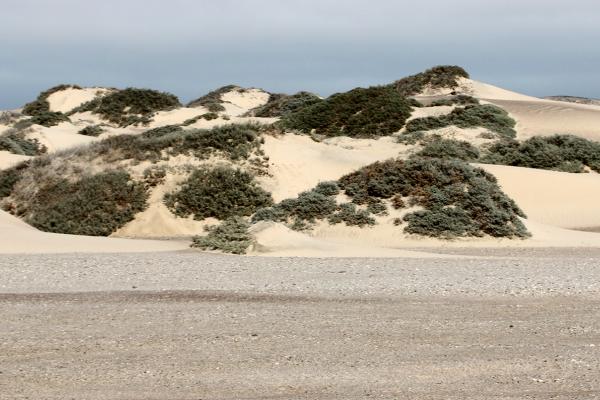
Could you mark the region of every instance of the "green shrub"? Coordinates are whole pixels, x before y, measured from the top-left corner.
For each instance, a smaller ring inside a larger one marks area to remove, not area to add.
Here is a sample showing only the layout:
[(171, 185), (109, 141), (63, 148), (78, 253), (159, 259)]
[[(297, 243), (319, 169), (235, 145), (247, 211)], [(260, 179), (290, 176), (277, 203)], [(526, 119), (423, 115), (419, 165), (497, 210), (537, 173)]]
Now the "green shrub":
[(90, 125), (80, 130), (80, 131), (77, 133), (82, 135), (96, 137), (100, 135), (104, 132), (104, 128), (100, 125)]
[(42, 231), (70, 234), (98, 236), (107, 236), (133, 219), (135, 214), (145, 209), (148, 195), (142, 184), (132, 182), (129, 174), (124, 171), (111, 171), (93, 175), (87, 176), (76, 182), (70, 182), (65, 179), (59, 179), (52, 182), (40, 183), (39, 189), (26, 207), (25, 220)]
[(330, 214), (328, 218), (329, 223), (336, 224), (343, 222), (349, 226), (357, 226), (361, 227), (375, 224), (375, 220), (370, 215), (369, 211), (365, 210), (359, 210), (355, 204), (351, 203), (343, 203), (337, 207), (336, 211)]
[(503, 109), (493, 105), (485, 104), (455, 108), (450, 114), (437, 117), (430, 117), (420, 118), (409, 121), (406, 125), (406, 132), (428, 131), (453, 125), (462, 128), (469, 128), (482, 127), (498, 134), (504, 138), (514, 138), (516, 134), (514, 127), (516, 123)]
[(230, 92), (234, 90), (238, 90), (243, 91), (243, 89), (236, 85), (227, 85), (210, 92), (203, 96), (188, 103), (185, 107), (199, 107), (201, 106), (207, 108), (209, 112), (214, 113), (225, 111), (225, 107), (222, 105), (222, 101), (221, 96), (226, 93)]
[(429, 106), (442, 106), (463, 105), (478, 105), (480, 104), (479, 100), (471, 96), (461, 94), (461, 95), (452, 96), (451, 98), (437, 100), (432, 102)]
[(163, 157), (163, 152), (171, 156), (182, 154), (188, 154), (204, 160), (217, 152), (230, 159), (235, 160), (248, 158), (254, 152), (259, 152), (262, 141), (260, 134), (261, 126), (252, 124), (232, 124), (215, 127), (209, 130), (201, 129), (184, 130), (179, 126), (165, 126), (149, 130), (140, 135), (123, 135), (110, 137), (90, 146), (88, 151), (107, 158), (130, 159), (141, 161), (157, 161)]
[(249, 111), (246, 116), (263, 117), (283, 117), (291, 114), (297, 111), (323, 101), (320, 97), (312, 93), (306, 92), (300, 92), (293, 95), (279, 94), (271, 94), (267, 103)]
[(200, 119), (204, 119), (208, 121), (220, 118), (218, 114), (214, 112), (210, 112), (200, 115), (196, 116), (196, 117), (185, 120), (182, 124), (183, 126), (187, 126), (191, 125), (195, 123)]
[[(463, 161), (414, 157), (406, 161), (394, 160), (374, 163), (342, 178), (338, 181), (340, 188), (358, 204), (368, 204), (383, 199), (409, 197), (411, 205), (422, 206), (428, 212), (411, 213), (404, 219), (409, 223), (405, 231), (438, 237), (461, 236), (480, 236), (485, 234), (498, 237), (525, 237), (529, 234), (517, 216), (524, 216), (521, 210), (500, 189), (495, 178), (481, 169), (473, 167)], [(462, 213), (468, 216), (469, 224), (464, 223), (464, 218), (457, 220), (456, 225), (451, 230), (445, 222)], [(440, 228), (430, 229), (437, 222), (441, 223)], [(459, 211), (447, 211), (454, 208)]]
[(325, 100), (299, 110), (286, 116), (282, 120), (282, 125), (286, 128), (297, 130), (306, 133), (314, 132), (326, 136), (373, 137), (390, 135), (401, 129), (406, 121), (410, 116), (412, 109), (409, 102), (390, 87), (372, 87), (367, 89), (357, 88), (345, 93), (334, 94)]
[(37, 139), (27, 139), (23, 133), (12, 130), (9, 131), (0, 135), (0, 149), (14, 154), (32, 156), (40, 155), (46, 152), (47, 150), (45, 146), (41, 145)]
[(419, 94), (427, 87), (436, 88), (454, 88), (458, 86), (458, 78), (462, 77), (469, 78), (469, 74), (462, 68), (457, 66), (437, 66), (420, 73), (407, 77), (397, 81), (392, 85), (402, 96), (406, 97)]
[(131, 125), (144, 124), (151, 122), (151, 118), (156, 112), (160, 111), (171, 110), (181, 106), (177, 97), (171, 94), (148, 89), (127, 88), (122, 90), (118, 90), (92, 100), (71, 111), (72, 113), (89, 111), (100, 116), (109, 121), (122, 127)]
[(208, 228), (208, 234), (205, 236), (198, 236), (194, 237), (193, 242), (191, 246), (207, 250), (219, 250), (226, 253), (241, 254), (245, 254), (247, 250), (254, 241), (252, 235), (248, 233), (249, 225), (242, 217), (231, 217), (224, 221), (219, 225)]
[(465, 141), (461, 141), (450, 139), (440, 139), (436, 140), (433, 140), (427, 143), (416, 155), (421, 157), (451, 159), (457, 159), (465, 161), (473, 161), (478, 159), (479, 155), (479, 150), (469, 143)]
[(151, 167), (146, 169), (143, 174), (145, 186), (149, 188), (155, 187), (165, 182), (166, 174), (166, 168), (162, 166), (159, 167)]
[(72, 88), (77, 89), (81, 89), (81, 87), (74, 85), (62, 84), (51, 88), (39, 94), (36, 100), (25, 105), (22, 111), (23, 115), (34, 116), (50, 112), (50, 105), (47, 100), (50, 95), (57, 92)]
[(61, 112), (44, 112), (36, 114), (28, 121), (33, 124), (41, 125), (46, 127), (50, 127), (55, 126), (63, 122), (70, 122), (70, 118)]
[(235, 216), (251, 216), (257, 209), (272, 205), (272, 199), (270, 195), (256, 184), (252, 175), (241, 170), (228, 167), (216, 167), (212, 169), (201, 168), (194, 171), (177, 192), (165, 195), (165, 205), (176, 215), (182, 217), (193, 215), (194, 219), (201, 220), (212, 217), (222, 220)]
[(8, 169), (0, 170), (0, 199), (10, 196), (14, 188), (14, 187), (21, 178), (22, 171), (28, 168), (30, 164), (29, 160), (16, 165)]
[(486, 153), (482, 156), (480, 161), (484, 163), (497, 164), (563, 171), (568, 172), (584, 172), (586, 166), (600, 173), (600, 143), (570, 135), (555, 135), (548, 137), (533, 137), (520, 143), (516, 141), (505, 141), (497, 143), (488, 148)]
[(326, 182), (321, 182), (312, 190), (314, 191), (321, 194), (325, 196), (334, 196), (338, 194), (340, 190), (336, 182), (334, 181), (324, 181)]

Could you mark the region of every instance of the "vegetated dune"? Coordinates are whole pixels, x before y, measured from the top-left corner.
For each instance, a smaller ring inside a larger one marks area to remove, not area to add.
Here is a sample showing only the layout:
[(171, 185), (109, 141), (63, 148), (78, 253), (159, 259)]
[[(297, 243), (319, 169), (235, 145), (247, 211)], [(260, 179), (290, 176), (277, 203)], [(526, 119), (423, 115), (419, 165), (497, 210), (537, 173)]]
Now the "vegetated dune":
[(48, 233), (39, 231), (13, 216), (0, 210), (0, 253), (4, 254), (17, 253), (76, 253), (81, 252), (85, 253), (100, 252), (142, 252), (183, 250), (189, 248), (189, 243), (184, 241), (163, 241), (141, 240), (121, 239), (101, 237), (91, 237)]
[[(0, 236), (11, 238), (0, 243), (0, 252), (150, 251), (187, 249), (188, 241), (127, 240), (123, 238), (175, 238), (186, 239), (204, 232), (205, 227), (219, 224), (219, 219), (196, 220), (191, 216), (177, 216), (165, 203), (165, 195), (179, 189), (192, 168), (223, 162), (236, 168), (258, 168), (257, 182), (277, 203), (312, 189), (321, 182), (332, 181), (375, 162), (399, 157), (404, 159), (420, 148), (414, 144), (399, 143), (397, 139), (405, 130), (381, 137), (357, 137), (317, 135), (309, 130), (300, 135), (293, 128), (284, 133), (277, 130), (261, 136), (260, 152), (268, 161), (262, 167), (252, 166), (251, 159), (199, 159), (183, 154), (168, 158), (163, 148), (160, 162), (117, 160), (116, 164), (129, 169), (134, 180), (141, 180), (147, 167), (167, 169), (166, 179), (150, 189), (146, 208), (112, 234), (113, 238), (104, 238), (44, 233), (5, 213), (0, 213)], [(523, 222), (533, 237), (525, 239), (474, 237), (446, 240), (408, 234), (396, 223), (408, 213), (420, 210), (413, 206), (375, 217), (377, 224), (370, 226), (348, 226), (344, 223), (330, 224), (321, 220), (309, 231), (295, 231), (278, 222), (260, 222), (249, 228), (257, 240), (249, 254), (279, 256), (337, 256), (426, 257), (435, 255), (409, 250), (416, 247), (577, 246), (600, 246), (600, 234), (572, 230), (594, 230), (600, 226), (600, 213), (594, 203), (600, 193), (600, 174), (578, 174), (495, 165), (478, 165), (497, 177), (502, 190), (529, 216)], [(271, 124), (280, 119), (248, 117), (254, 109), (273, 103), (273, 96), (262, 90), (228, 86), (211, 93), (186, 107), (172, 107), (153, 112), (145, 124), (122, 125), (110, 122), (92, 111), (69, 113), (70, 120), (53, 126), (33, 125), (27, 129), (27, 138), (36, 140), (51, 153), (87, 145), (112, 136), (141, 134), (149, 129), (179, 124), (183, 129), (209, 129), (221, 125), (250, 123)], [(600, 106), (539, 99), (461, 77), (456, 87), (428, 88), (413, 97), (426, 104), (439, 99), (447, 99), (456, 93), (469, 95), (505, 109), (516, 122), (517, 139), (521, 140), (534, 136), (568, 133), (600, 141)], [(51, 112), (69, 112), (109, 90), (100, 88), (80, 88), (72, 86), (53, 92), (46, 98)], [(486, 128), (479, 126), (464, 128), (452, 125), (429, 131), (444, 138), (463, 140), (477, 146), (498, 140)], [(409, 120), (447, 115), (460, 106), (456, 104), (414, 107)], [(5, 169), (31, 157), (0, 151), (0, 169)], [(102, 127), (102, 132), (96, 136), (80, 135), (81, 129), (90, 126)]]
[(375, 139), (356, 139), (345, 137), (338, 137), (316, 142), (307, 136), (288, 133), (280, 137), (266, 136), (263, 148), (269, 159), (269, 170), (270, 176), (260, 178), (263, 188), (271, 192), (275, 201), (280, 201), (287, 198), (294, 197), (303, 191), (312, 189), (317, 183), (336, 179), (359, 168), (377, 161), (395, 157), (407, 150), (407, 146), (397, 143), (394, 138), (386, 137)]
[(594, 173), (577, 174), (554, 171), (498, 165), (483, 165), (478, 165), (496, 176), (504, 192), (510, 196), (523, 210), (531, 220), (548, 225), (570, 229), (600, 228), (600, 209), (597, 202), (600, 197), (600, 174)]

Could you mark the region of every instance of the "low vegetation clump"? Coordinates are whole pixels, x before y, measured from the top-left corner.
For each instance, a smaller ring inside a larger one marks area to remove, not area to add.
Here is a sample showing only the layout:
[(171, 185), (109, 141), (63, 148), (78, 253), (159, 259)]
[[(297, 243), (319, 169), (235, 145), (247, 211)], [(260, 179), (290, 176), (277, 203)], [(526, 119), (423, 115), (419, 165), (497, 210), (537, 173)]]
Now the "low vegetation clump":
[(0, 124), (5, 125), (10, 125), (17, 121), (21, 116), (21, 114), (17, 112), (13, 111), (4, 111), (0, 112)]
[(178, 191), (166, 195), (164, 201), (168, 208), (177, 216), (186, 217), (192, 215), (194, 219), (201, 220), (211, 217), (223, 220), (236, 216), (251, 216), (256, 210), (272, 205), (272, 196), (257, 185), (252, 175), (242, 170), (223, 166), (213, 168), (201, 168), (194, 171), (183, 184)]
[(261, 153), (260, 147), (263, 140), (260, 135), (261, 126), (254, 124), (233, 124), (215, 127), (211, 129), (196, 129), (184, 130), (181, 126), (169, 125), (149, 130), (140, 135), (122, 135), (107, 138), (89, 148), (90, 153), (94, 153), (109, 159), (130, 159), (138, 161), (150, 161), (155, 162), (167, 156), (175, 156), (181, 154), (192, 155), (201, 159), (205, 159), (216, 153), (233, 160), (246, 159), (253, 153)]
[(239, 254), (245, 254), (254, 241), (253, 236), (248, 232), (249, 224), (243, 217), (231, 217), (224, 221), (219, 225), (213, 226), (207, 228), (208, 234), (205, 236), (198, 236), (194, 237), (193, 242), (191, 246), (205, 250), (218, 250), (226, 253)]
[(480, 104), (479, 100), (471, 96), (465, 95), (460, 94), (460, 95), (453, 96), (449, 98), (437, 100), (428, 105), (432, 107), (439, 106), (445, 106), (460, 105), (464, 106), (469, 105), (476, 105)]
[(54, 93), (68, 89), (80, 89), (82, 88), (76, 85), (62, 84), (51, 88), (39, 94), (36, 100), (25, 105), (22, 111), (23, 115), (34, 116), (50, 112), (50, 105), (48, 101), (48, 97)]
[(236, 90), (243, 91), (244, 89), (238, 86), (234, 85), (228, 85), (212, 91), (205, 95), (188, 103), (185, 107), (205, 107), (209, 112), (216, 113), (220, 112), (225, 111), (225, 107), (222, 105), (223, 101), (222, 102), (221, 96), (226, 93)]
[(275, 117), (285, 117), (295, 112), (323, 101), (319, 96), (309, 92), (300, 92), (293, 95), (279, 94), (271, 94), (267, 103), (254, 109), (250, 110), (247, 114), (249, 116), (270, 118)]
[(104, 132), (104, 128), (100, 125), (89, 125), (79, 131), (78, 134), (89, 136), (96, 137), (100, 135)]
[(26, 161), (7, 169), (0, 170), (0, 199), (6, 198), (12, 194), (14, 188), (17, 183), (21, 178), (21, 172), (29, 167), (29, 161)]
[(189, 119), (185, 120), (182, 124), (183, 126), (187, 126), (191, 125), (195, 123), (201, 119), (204, 119), (208, 121), (216, 119), (218, 119), (220, 115), (214, 112), (208, 112), (210, 113), (205, 113)]
[(428, 236), (447, 238), (490, 235), (496, 237), (527, 237), (528, 233), (518, 217), (524, 215), (514, 202), (501, 191), (495, 178), (481, 169), (473, 167), (463, 161), (415, 157), (406, 161), (396, 160), (375, 163), (343, 177), (339, 181), (340, 188), (358, 204), (366, 204), (387, 199), (394, 199), (397, 207), (405, 202), (399, 203), (397, 198), (408, 198), (409, 206), (418, 206), (424, 209), (406, 214), (403, 221), (409, 223), (405, 228), (405, 232)]
[(134, 218), (135, 214), (145, 209), (148, 195), (146, 190), (142, 184), (133, 182), (130, 176), (126, 171), (114, 170), (84, 177), (74, 183), (62, 178), (47, 182), (40, 182), (40, 186), (33, 197), (24, 204), (19, 204), (19, 214), (24, 217), (26, 222), (43, 231), (68, 234), (99, 236), (108, 236)]
[(45, 146), (39, 143), (38, 139), (30, 139), (26, 137), (24, 133), (12, 129), (0, 135), (0, 150), (19, 155), (34, 156), (45, 153), (47, 150)]
[(439, 139), (430, 141), (415, 155), (418, 156), (428, 158), (451, 159), (456, 159), (466, 161), (474, 161), (478, 159), (480, 154), (478, 149), (468, 142), (451, 139), (447, 139), (439, 138)]
[(49, 112), (44, 112), (37, 114), (27, 121), (32, 124), (43, 125), (41, 126), (50, 127), (55, 126), (63, 122), (70, 122), (69, 117), (61, 112), (53, 112), (47, 111)]
[(555, 135), (548, 137), (533, 137), (522, 142), (512, 141), (503, 141), (490, 146), (479, 161), (483, 163), (496, 164), (572, 172), (585, 172), (587, 167), (600, 173), (600, 143), (570, 135)]
[(151, 122), (151, 118), (156, 112), (170, 110), (182, 106), (177, 97), (171, 94), (148, 89), (127, 88), (109, 93), (84, 104), (71, 111), (71, 113), (90, 111), (115, 124), (122, 127), (141, 124), (145, 125)]
[(462, 128), (471, 128), (482, 127), (499, 135), (503, 138), (513, 138), (517, 135), (514, 129), (516, 122), (510, 117), (506, 111), (494, 105), (485, 104), (455, 108), (450, 114), (441, 116), (420, 118), (409, 121), (406, 125), (406, 132), (428, 131), (442, 128), (453, 125)]
[(345, 93), (335, 94), (324, 100), (290, 114), (282, 119), (282, 124), (285, 128), (297, 130), (306, 133), (314, 133), (327, 136), (343, 136), (367, 138), (390, 135), (400, 130), (410, 116), (412, 109), (409, 101), (389, 87), (372, 87), (367, 89), (357, 88)]
[(322, 182), (313, 189), (299, 194), (297, 198), (293, 199), (286, 199), (271, 207), (259, 210), (252, 216), (252, 222), (265, 221), (270, 221), (281, 222), (296, 230), (301, 230), (308, 229), (318, 220), (327, 220), (332, 224), (344, 222), (348, 225), (363, 226), (368, 225), (372, 225), (376, 222), (370, 215), (368, 211), (357, 209), (356, 205), (349, 203), (337, 204), (335, 197), (339, 192), (339, 188), (336, 182)]
[(391, 85), (403, 96), (407, 97), (419, 94), (423, 92), (427, 88), (435, 89), (440, 88), (448, 88), (453, 89), (459, 85), (458, 78), (469, 78), (469, 74), (462, 68), (458, 66), (437, 66), (420, 73), (404, 78)]

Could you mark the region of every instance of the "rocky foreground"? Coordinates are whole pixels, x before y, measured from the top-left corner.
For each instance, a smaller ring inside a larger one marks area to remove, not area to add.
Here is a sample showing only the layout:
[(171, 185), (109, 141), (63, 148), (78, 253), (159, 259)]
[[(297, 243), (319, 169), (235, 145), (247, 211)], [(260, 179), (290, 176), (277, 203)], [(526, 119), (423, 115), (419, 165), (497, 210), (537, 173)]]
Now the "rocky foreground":
[(70, 255), (2, 255), (0, 261), (0, 398), (177, 399), (417, 398), (422, 399), (591, 399), (600, 397), (600, 249), (468, 249), (453, 249), (437, 258), (355, 259), (248, 258), (183, 252), (173, 253)]

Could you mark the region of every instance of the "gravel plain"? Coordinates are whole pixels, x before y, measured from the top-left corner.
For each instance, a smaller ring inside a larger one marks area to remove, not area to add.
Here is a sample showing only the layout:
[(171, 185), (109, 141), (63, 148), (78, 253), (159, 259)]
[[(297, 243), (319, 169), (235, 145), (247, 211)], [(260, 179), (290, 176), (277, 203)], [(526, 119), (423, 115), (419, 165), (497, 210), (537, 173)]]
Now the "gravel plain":
[(0, 399), (540, 399), (600, 399), (600, 249), (427, 249), (453, 255), (439, 258), (343, 259), (235, 257), (194, 252), (122, 254), (2, 255), (0, 259)]

